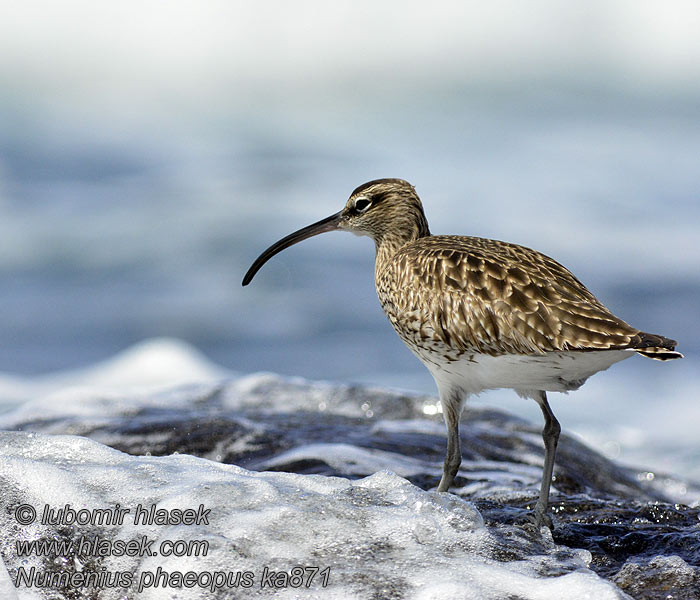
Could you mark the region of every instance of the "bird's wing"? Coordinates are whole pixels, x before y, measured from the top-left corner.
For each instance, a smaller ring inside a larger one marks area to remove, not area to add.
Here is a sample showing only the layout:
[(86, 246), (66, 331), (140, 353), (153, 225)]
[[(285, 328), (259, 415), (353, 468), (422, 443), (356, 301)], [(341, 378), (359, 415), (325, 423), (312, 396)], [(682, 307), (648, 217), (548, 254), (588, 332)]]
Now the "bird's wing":
[(381, 274), (377, 273), (377, 289), (390, 319), (398, 330), (396, 319), (404, 317), (403, 327), (413, 335), (460, 350), (494, 354), (511, 353), (534, 354), (560, 350), (596, 350), (631, 348), (640, 341), (639, 331), (613, 315), (571, 272), (554, 260), (534, 250), (513, 244), (480, 238), (455, 236), (432, 236), (417, 240), (400, 249)]

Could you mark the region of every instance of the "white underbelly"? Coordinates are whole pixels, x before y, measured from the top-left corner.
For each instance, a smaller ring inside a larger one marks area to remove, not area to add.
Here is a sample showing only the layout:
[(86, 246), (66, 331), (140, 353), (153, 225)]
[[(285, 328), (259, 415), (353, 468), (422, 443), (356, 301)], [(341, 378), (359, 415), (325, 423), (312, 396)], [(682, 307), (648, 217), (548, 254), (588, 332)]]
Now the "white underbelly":
[(435, 355), (423, 357), (419, 351), (414, 351), (426, 365), (440, 387), (445, 384), (458, 388), (468, 394), (475, 394), (488, 389), (509, 388), (525, 394), (531, 391), (553, 391), (564, 392), (577, 389), (592, 375), (607, 368), (613, 364), (634, 355), (634, 351), (626, 350), (608, 350), (584, 352), (552, 352), (541, 355), (510, 355), (492, 356), (484, 354), (465, 354), (456, 361), (435, 363)]

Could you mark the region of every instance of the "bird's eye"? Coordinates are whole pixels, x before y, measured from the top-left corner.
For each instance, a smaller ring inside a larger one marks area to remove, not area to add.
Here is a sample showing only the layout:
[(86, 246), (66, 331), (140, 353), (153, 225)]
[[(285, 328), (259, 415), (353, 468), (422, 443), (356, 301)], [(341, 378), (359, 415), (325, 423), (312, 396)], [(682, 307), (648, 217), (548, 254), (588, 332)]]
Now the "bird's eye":
[(358, 198), (354, 204), (355, 210), (361, 213), (366, 211), (371, 205), (371, 201), (366, 198)]

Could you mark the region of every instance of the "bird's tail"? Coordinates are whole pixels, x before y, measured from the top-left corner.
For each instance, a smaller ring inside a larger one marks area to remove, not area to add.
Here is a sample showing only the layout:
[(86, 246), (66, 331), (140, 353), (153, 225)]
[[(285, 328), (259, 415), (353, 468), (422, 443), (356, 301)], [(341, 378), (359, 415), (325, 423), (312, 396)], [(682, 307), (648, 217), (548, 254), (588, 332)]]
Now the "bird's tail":
[(641, 355), (652, 359), (665, 361), (684, 357), (681, 353), (675, 351), (676, 341), (659, 335), (640, 332), (639, 335), (640, 341), (632, 348)]

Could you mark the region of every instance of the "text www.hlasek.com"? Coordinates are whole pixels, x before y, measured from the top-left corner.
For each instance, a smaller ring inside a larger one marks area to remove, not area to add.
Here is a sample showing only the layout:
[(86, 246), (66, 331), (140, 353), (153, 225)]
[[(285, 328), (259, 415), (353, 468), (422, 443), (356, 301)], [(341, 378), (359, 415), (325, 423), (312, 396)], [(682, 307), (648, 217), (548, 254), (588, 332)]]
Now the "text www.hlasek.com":
[(207, 556), (209, 549), (209, 543), (205, 540), (165, 540), (159, 543), (158, 550), (153, 549), (154, 540), (149, 540), (146, 535), (140, 538), (127, 541), (121, 540), (110, 540), (97, 537), (93, 538), (81, 537), (77, 541), (37, 540), (17, 540), (15, 543), (17, 556), (24, 557), (32, 555), (41, 556), (67, 556), (90, 557), (123, 556), (138, 557), (149, 556)]

